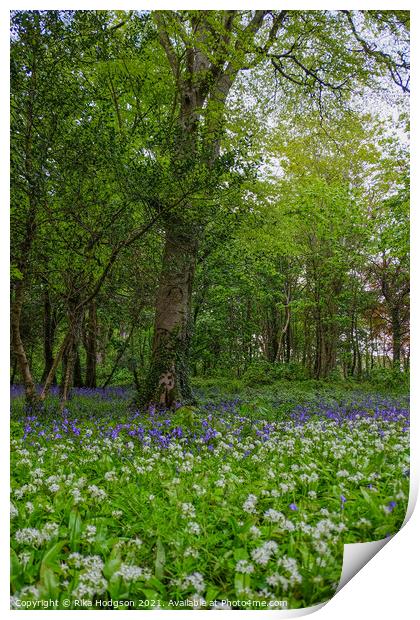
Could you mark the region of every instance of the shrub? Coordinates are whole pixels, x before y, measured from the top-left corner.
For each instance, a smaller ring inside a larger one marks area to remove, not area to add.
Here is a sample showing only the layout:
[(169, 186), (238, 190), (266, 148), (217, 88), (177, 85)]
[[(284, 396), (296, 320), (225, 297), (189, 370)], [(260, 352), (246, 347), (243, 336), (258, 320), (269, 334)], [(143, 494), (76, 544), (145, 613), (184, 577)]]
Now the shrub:
[(249, 386), (268, 385), (272, 383), (276, 380), (275, 370), (275, 366), (264, 360), (259, 360), (251, 363), (248, 367), (243, 376), (243, 380), (245, 385)]
[(307, 368), (300, 364), (296, 362), (288, 362), (290, 363), (274, 364), (274, 372), (277, 380), (278, 379), (290, 381), (303, 381), (309, 378), (309, 372)]
[(373, 368), (370, 374), (370, 383), (381, 389), (402, 390), (408, 389), (409, 385), (409, 375), (407, 372), (403, 372), (396, 367), (387, 368), (379, 367), (380, 366)]

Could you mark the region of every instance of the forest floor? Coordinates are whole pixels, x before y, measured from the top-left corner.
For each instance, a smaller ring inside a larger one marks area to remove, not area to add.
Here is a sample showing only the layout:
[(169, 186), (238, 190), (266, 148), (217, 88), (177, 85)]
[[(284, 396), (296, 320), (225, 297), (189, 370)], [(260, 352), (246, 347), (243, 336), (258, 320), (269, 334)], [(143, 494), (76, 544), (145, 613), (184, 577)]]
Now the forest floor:
[(156, 410), (140, 411), (132, 407), (132, 393), (121, 388), (76, 391), (63, 414), (59, 414), (57, 398), (53, 396), (40, 414), (24, 411), (21, 388), (12, 388), (11, 453), (12, 491), (12, 608), (34, 607), (52, 598), (59, 609), (102, 608), (239, 608), (254, 609), (307, 607), (331, 598), (340, 579), (344, 543), (378, 540), (397, 532), (404, 520), (409, 492), (409, 438), (408, 397), (338, 384), (286, 382), (251, 390), (231, 382), (196, 381), (197, 407), (180, 407), (174, 412)]

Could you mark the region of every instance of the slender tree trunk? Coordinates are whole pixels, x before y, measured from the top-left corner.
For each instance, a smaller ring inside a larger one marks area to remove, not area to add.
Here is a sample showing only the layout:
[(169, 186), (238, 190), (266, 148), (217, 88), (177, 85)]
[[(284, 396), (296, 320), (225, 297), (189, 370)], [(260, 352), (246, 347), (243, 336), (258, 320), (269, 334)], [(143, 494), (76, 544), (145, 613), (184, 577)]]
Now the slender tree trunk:
[(63, 372), (62, 381), (60, 387), (60, 406), (62, 410), (65, 406), (65, 405), (68, 400), (73, 381), (74, 368), (75, 362), (75, 349), (74, 336), (72, 336), (67, 350), (63, 358)]
[(40, 395), (40, 399), (43, 400), (48, 396), (50, 388), (52, 384), (57, 371), (59, 365), (65, 352), (69, 342), (71, 338), (71, 327), (70, 327), (55, 357), (52, 365), (49, 372)]
[(316, 311), (316, 341), (315, 352), (314, 373), (314, 377), (319, 380), (323, 375), (324, 362), (325, 354), (323, 326), (322, 324), (320, 311), (319, 306)]
[(83, 387), (83, 381), (81, 368), (81, 364), (79, 348), (77, 346), (75, 353), (74, 369), (73, 376), (73, 383), (74, 387)]
[[(110, 373), (101, 387), (103, 388), (107, 387), (114, 375), (119, 363), (129, 344), (131, 340), (134, 329), (134, 325), (130, 328), (130, 332), (124, 344), (121, 348), (120, 352), (118, 354)], [(138, 385), (138, 379), (137, 372), (134, 368), (136, 374), (135, 375), (137, 383)]]
[(79, 345), (81, 337), (82, 322), (83, 316), (83, 310), (76, 305), (76, 310), (72, 311), (69, 317), (70, 329), (70, 334), (67, 345), (63, 353), (64, 369), (61, 386), (60, 387), (60, 404), (62, 410), (64, 408), (69, 397), (71, 388), (73, 385), (75, 368)]
[(44, 294), (44, 337), (43, 341), (44, 357), (44, 369), (42, 374), (41, 383), (44, 383), (53, 364), (54, 359), (53, 355), (54, 337), (55, 328), (53, 312), (52, 311), (50, 297), (47, 289), (45, 289)]
[(15, 355), (13, 355), (13, 360), (11, 377), (10, 381), (11, 385), (13, 385), (15, 381), (15, 378), (17, 370), (17, 359)]
[(391, 312), (392, 330), (392, 343), (393, 359), (393, 363), (395, 367), (400, 368), (401, 356), (401, 347), (402, 333), (400, 316), (399, 307), (394, 307)]
[(22, 340), (21, 335), (20, 323), (24, 296), (24, 291), (23, 280), (18, 280), (15, 285), (15, 293), (13, 302), (11, 308), (11, 327), (13, 346), (19, 369), (25, 388), (25, 397), (28, 405), (34, 406), (38, 400), (36, 391), (36, 387), (31, 374), (30, 367)]
[(89, 305), (88, 318), (88, 325), (86, 343), (86, 376), (85, 383), (88, 388), (96, 388), (96, 372), (97, 350), (97, 313), (95, 300), (92, 300)]
[(188, 379), (188, 356), (191, 333), (191, 293), (197, 254), (197, 239), (193, 236), (186, 236), (175, 224), (167, 227), (162, 270), (157, 296), (155, 322), (151, 364), (142, 395), (145, 402), (156, 402), (165, 407), (172, 407), (177, 400), (187, 402), (192, 400), (192, 394)]

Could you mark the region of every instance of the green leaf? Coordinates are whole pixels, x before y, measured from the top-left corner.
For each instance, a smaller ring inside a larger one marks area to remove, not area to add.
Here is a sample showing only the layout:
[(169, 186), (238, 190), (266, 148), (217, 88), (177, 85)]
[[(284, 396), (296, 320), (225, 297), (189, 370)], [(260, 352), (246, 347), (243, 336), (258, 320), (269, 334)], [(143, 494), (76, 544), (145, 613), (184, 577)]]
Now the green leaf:
[(59, 583), (57, 578), (52, 569), (48, 567), (41, 567), (41, 574), (40, 572), (41, 580), (41, 585), (44, 592), (47, 597), (53, 598), (57, 598), (59, 593)]
[(166, 561), (166, 557), (165, 550), (160, 538), (157, 539), (156, 550), (155, 571), (155, 575), (157, 579), (162, 580), (164, 573), (164, 566)]
[(121, 565), (121, 559), (122, 558), (118, 557), (116, 558), (112, 558), (108, 559), (104, 566), (103, 571), (104, 576), (109, 580), (117, 572)]
[(249, 555), (247, 549), (242, 547), (243, 548), (238, 548), (234, 550), (234, 559), (235, 561), (244, 560), (248, 559)]
[(244, 585), (244, 574), (240, 573), (235, 573), (234, 582), (235, 592), (237, 596), (241, 596), (243, 592), (245, 586)]
[(41, 579), (44, 571), (52, 567), (58, 567), (57, 559), (63, 547), (67, 544), (68, 540), (61, 540), (53, 545), (43, 556), (41, 563), (40, 569), (40, 573)]
[(80, 539), (82, 527), (82, 522), (81, 517), (77, 509), (73, 509), (70, 514), (69, 521), (69, 525), (68, 527), (70, 535), (70, 546), (72, 551), (77, 551), (80, 543)]

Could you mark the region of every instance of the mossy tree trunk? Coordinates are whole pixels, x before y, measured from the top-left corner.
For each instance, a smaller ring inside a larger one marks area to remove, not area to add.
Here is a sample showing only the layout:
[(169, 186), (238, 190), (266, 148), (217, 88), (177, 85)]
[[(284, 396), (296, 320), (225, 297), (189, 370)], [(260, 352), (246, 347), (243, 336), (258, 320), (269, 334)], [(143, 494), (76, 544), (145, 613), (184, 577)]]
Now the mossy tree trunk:
[(192, 394), (188, 378), (188, 358), (192, 324), (191, 311), (191, 297), (198, 245), (197, 237), (184, 233), (179, 222), (171, 222), (166, 231), (166, 235), (162, 269), (157, 296), (152, 357), (148, 375), (141, 395), (144, 402), (154, 402), (166, 407), (173, 407), (176, 401), (192, 402)]
[[(220, 14), (210, 11), (196, 12), (192, 15), (187, 29), (176, 13), (168, 11), (155, 11), (153, 16), (161, 45), (165, 52), (173, 75), (175, 102), (179, 106), (176, 128), (174, 153), (172, 159), (176, 187), (183, 186), (184, 197), (176, 214), (172, 212), (165, 224), (165, 244), (160, 281), (157, 294), (153, 345), (149, 373), (139, 398), (145, 403), (152, 402), (171, 408), (176, 401), (191, 402), (192, 396), (188, 380), (188, 355), (191, 336), (191, 308), (192, 286), (198, 250), (199, 231), (203, 231), (208, 215), (203, 205), (198, 210), (197, 179), (201, 179), (202, 189), (206, 183), (210, 185), (214, 165), (220, 153), (220, 145), (224, 124), (225, 103), (236, 76), (246, 62), (246, 50), (261, 27), (268, 11), (255, 11), (245, 26), (237, 34), (234, 28), (240, 14), (236, 11), (227, 11)], [(182, 40), (185, 46), (182, 55), (173, 43), (173, 34), (183, 30)], [(282, 20), (273, 20), (268, 40), (273, 40)]]

